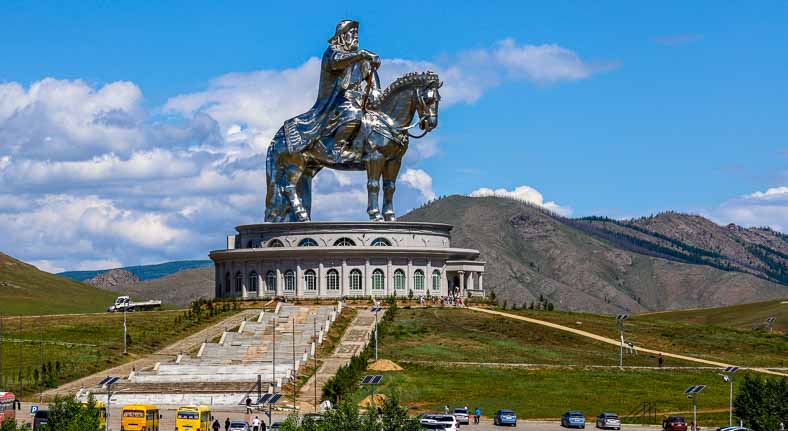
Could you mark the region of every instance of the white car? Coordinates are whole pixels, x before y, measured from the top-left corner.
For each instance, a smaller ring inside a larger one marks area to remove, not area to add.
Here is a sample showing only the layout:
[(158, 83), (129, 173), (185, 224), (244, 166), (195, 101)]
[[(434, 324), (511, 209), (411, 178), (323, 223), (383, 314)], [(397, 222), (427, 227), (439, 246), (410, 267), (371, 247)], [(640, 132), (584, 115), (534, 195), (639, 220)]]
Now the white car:
[(421, 417), (420, 422), (423, 425), (440, 425), (444, 427), (446, 431), (459, 431), (459, 424), (454, 416), (450, 415), (436, 414), (426, 414)]
[(242, 421), (231, 421), (229, 426), (228, 431), (249, 431), (250, 429), (249, 425), (246, 422)]
[(456, 419), (459, 424), (469, 425), (470, 421), (470, 418), (468, 409), (463, 407), (459, 407), (453, 409), (453, 415)]

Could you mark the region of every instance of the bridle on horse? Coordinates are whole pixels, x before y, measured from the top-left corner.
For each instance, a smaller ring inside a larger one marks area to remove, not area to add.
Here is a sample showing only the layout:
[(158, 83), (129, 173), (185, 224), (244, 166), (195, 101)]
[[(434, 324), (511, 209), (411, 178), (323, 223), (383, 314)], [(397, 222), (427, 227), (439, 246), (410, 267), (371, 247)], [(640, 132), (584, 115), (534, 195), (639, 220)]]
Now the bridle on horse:
[[(418, 109), (419, 113), (419, 119), (409, 126), (398, 129), (401, 131), (411, 130), (410, 129), (420, 124), (424, 121), (431, 117), (436, 117), (438, 114), (430, 114), (422, 117), (422, 113), (427, 111), (426, 103), (423, 99), (420, 92), (419, 88), (416, 88), (416, 94), (420, 109)], [(430, 130), (425, 129), (423, 133), (417, 136), (412, 134), (409, 132), (407, 133), (409, 137), (416, 139), (424, 137)]]

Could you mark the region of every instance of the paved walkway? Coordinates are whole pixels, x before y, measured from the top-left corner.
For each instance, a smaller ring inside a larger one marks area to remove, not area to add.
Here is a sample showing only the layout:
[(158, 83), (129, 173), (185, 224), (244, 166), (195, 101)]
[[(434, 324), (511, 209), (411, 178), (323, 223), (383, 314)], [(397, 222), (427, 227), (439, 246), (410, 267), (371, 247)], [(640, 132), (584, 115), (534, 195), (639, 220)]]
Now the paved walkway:
[[(570, 327), (546, 321), (508, 313), (481, 308), (473, 307), (468, 307), (468, 309), (475, 311), (504, 317), (536, 324), (571, 333), (592, 339), (619, 347), (620, 345), (620, 340), (605, 337), (585, 331)], [(677, 354), (649, 349), (638, 346), (638, 351), (655, 354), (661, 354), (665, 357), (669, 357), (703, 364), (721, 368), (729, 367), (735, 365)], [(761, 373), (788, 377), (788, 374), (764, 368), (745, 368), (753, 371)]]
[(350, 362), (352, 358), (363, 350), (374, 330), (375, 315), (367, 309), (357, 309), (358, 313), (349, 325), (331, 356), (322, 360), (322, 364), (317, 373), (310, 378), (302, 387), (299, 393), (299, 403), (302, 412), (309, 412), (314, 411), (315, 389), (315, 378), (317, 378), (317, 399), (319, 404), (324, 384), (334, 375), (340, 367)]
[(44, 392), (43, 397), (53, 397), (57, 395), (65, 395), (77, 393), (82, 387), (93, 387), (102, 379), (107, 376), (128, 376), (132, 370), (140, 370), (153, 366), (158, 362), (162, 362), (174, 359), (173, 356), (183, 352), (187, 352), (199, 347), (202, 343), (217, 336), (221, 336), (224, 331), (239, 325), (244, 320), (255, 318), (259, 315), (260, 310), (249, 309), (242, 311), (216, 323), (174, 343), (154, 353), (141, 358), (62, 385)]

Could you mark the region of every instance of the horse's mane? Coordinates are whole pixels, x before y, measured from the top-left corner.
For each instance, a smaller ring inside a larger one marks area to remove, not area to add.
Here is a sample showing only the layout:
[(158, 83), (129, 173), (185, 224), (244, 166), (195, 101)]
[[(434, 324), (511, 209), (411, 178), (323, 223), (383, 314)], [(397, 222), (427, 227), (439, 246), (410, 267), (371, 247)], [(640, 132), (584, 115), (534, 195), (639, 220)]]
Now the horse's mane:
[(383, 91), (381, 95), (375, 102), (370, 105), (373, 109), (379, 108), (388, 101), (390, 97), (398, 93), (400, 90), (414, 86), (420, 85), (427, 86), (431, 84), (440, 85), (440, 80), (438, 74), (431, 71), (427, 71), (425, 72), (414, 72), (408, 73), (399, 77), (387, 87)]

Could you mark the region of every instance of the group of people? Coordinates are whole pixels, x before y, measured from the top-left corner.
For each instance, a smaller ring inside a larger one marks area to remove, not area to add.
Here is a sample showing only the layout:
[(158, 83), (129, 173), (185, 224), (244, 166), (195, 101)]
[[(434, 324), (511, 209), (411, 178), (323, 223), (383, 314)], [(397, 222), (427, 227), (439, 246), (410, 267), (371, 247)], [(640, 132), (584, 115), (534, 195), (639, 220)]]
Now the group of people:
[(419, 299), (419, 304), (423, 306), (428, 305), (456, 306), (461, 307), (465, 305), (462, 297), (458, 296), (445, 296), (441, 297), (435, 296), (426, 297), (420, 294)]
[[(251, 431), (266, 431), (266, 426), (265, 422), (260, 420), (259, 416), (254, 416), (251, 422)], [(213, 431), (221, 431), (221, 425), (217, 417), (213, 422), (212, 427)], [(226, 418), (224, 425), (224, 430), (228, 431), (231, 423), (230, 419)]]
[[(476, 407), (471, 413), (471, 411), (466, 404), (463, 408), (469, 413), (469, 419), (475, 424), (480, 424), (481, 412), (480, 407)], [(444, 414), (450, 414), (450, 410), (447, 404), (444, 407)]]

